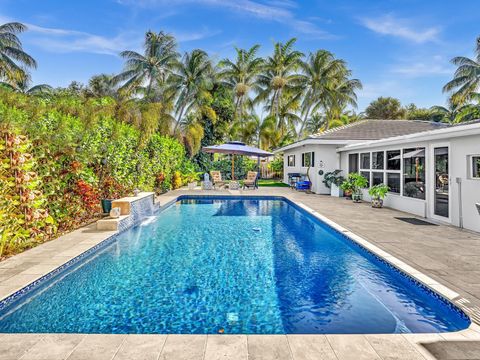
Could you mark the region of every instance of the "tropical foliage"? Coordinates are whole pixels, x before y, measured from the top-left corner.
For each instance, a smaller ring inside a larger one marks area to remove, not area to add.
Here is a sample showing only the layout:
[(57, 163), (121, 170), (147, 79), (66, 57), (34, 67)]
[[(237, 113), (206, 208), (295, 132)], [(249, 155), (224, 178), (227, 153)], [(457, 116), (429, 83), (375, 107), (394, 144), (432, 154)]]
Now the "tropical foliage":
[[(100, 198), (116, 198), (128, 195), (137, 187), (143, 190), (161, 192), (179, 184), (175, 174), (192, 165), (188, 159), (183, 145), (173, 138), (154, 133), (147, 138), (142, 133), (142, 115), (144, 111), (141, 105), (129, 106), (127, 115), (122, 115), (126, 110), (112, 99), (86, 99), (73, 96), (58, 96), (46, 99), (2, 90), (0, 94), (0, 182), (3, 193), (0, 202), (0, 257), (16, 252), (63, 232), (69, 231), (93, 220), (100, 212)], [(135, 114), (139, 119), (131, 117)]]
[[(273, 149), (314, 133), (357, 121), (365, 117), (395, 119), (400, 118), (434, 120), (455, 123), (480, 117), (479, 100), (479, 66), (480, 46), (478, 41), (475, 60), (461, 57), (452, 60), (458, 67), (453, 79), (443, 89), (451, 94), (448, 107), (418, 108), (413, 104), (403, 107), (397, 99), (381, 98), (373, 102), (364, 114), (355, 114), (357, 93), (362, 87), (361, 82), (354, 78), (345, 61), (323, 48), (305, 54), (296, 48), (296, 39), (274, 43), (272, 53), (264, 57), (259, 56), (260, 46), (256, 45), (246, 49), (235, 48), (235, 57), (216, 62), (204, 51), (198, 48), (181, 54), (175, 37), (164, 32), (147, 31), (141, 52), (125, 49), (120, 55), (125, 64), (119, 74), (95, 74), (86, 85), (74, 81), (66, 87), (54, 89), (46, 84), (32, 85), (30, 70), (37, 68), (36, 62), (23, 48), (18, 35), (27, 29), (19, 22), (0, 25), (0, 183), (3, 193), (0, 202), (0, 257), (14, 253), (93, 220), (100, 211), (100, 199), (122, 197), (137, 188), (150, 191), (163, 192), (197, 179), (201, 172), (215, 168), (229, 176), (231, 163), (229, 157), (201, 153), (201, 147), (231, 140), (240, 140), (265, 149)], [(235, 162), (235, 172), (239, 177), (256, 168), (256, 162), (240, 156)], [(275, 160), (271, 165), (272, 170), (280, 172), (283, 161)]]

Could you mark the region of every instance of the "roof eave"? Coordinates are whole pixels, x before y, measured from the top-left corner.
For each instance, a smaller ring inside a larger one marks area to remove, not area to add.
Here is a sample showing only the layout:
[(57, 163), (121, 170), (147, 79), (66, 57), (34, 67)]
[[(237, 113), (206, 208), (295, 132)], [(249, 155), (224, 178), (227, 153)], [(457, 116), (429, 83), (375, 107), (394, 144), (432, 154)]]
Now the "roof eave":
[(308, 138), (298, 141), (274, 150), (272, 151), (276, 154), (284, 152), (284, 151), (293, 149), (308, 145), (337, 145), (342, 146), (357, 143), (362, 140), (332, 139)]
[(354, 150), (378, 146), (392, 145), (396, 145), (400, 143), (406, 143), (418, 141), (425, 141), (456, 137), (476, 135), (480, 135), (480, 123), (473, 123), (475, 124), (470, 124), (458, 126), (454, 126), (420, 132), (399, 136), (376, 140), (371, 141), (359, 142), (355, 144), (349, 144), (336, 150), (339, 152)]

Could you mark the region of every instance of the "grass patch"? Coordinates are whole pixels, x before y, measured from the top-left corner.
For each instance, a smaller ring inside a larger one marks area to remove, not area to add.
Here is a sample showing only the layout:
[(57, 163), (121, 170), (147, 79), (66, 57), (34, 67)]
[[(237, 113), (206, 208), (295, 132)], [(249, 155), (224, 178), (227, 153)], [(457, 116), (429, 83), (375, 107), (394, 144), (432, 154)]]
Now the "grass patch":
[(290, 186), (278, 180), (268, 179), (259, 179), (258, 182), (258, 186), (261, 187), (288, 187)]

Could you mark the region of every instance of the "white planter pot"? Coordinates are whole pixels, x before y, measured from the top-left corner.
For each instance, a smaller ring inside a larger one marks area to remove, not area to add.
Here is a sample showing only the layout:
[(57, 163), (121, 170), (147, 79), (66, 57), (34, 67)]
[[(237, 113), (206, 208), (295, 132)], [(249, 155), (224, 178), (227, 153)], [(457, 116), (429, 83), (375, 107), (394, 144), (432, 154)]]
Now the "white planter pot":
[(188, 183), (188, 189), (190, 190), (194, 190), (196, 188), (197, 184), (196, 182), (192, 182)]
[(330, 191), (331, 189), (331, 196), (338, 197), (342, 197), (343, 195), (343, 190), (339, 187), (336, 185), (332, 183), (331, 186)]

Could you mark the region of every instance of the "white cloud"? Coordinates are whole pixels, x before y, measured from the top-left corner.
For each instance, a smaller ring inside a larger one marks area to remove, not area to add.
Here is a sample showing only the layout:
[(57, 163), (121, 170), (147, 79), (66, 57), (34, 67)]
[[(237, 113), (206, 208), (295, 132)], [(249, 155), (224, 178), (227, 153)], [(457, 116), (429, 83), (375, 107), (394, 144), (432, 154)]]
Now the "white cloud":
[(195, 4), (203, 6), (208, 6), (227, 9), (234, 12), (281, 23), (291, 27), (295, 30), (301, 33), (310, 35), (317, 38), (334, 38), (333, 35), (321, 29), (312, 22), (297, 18), (291, 10), (298, 6), (294, 1), (288, 0), (273, 0), (262, 3), (250, 0), (116, 0), (120, 4), (143, 8), (167, 6), (169, 7)]
[[(26, 40), (48, 51), (61, 53), (76, 52), (103, 54), (113, 55), (117, 56), (119, 52), (128, 49), (139, 51), (142, 43), (144, 34), (140, 32), (122, 32), (116, 35), (109, 37), (76, 30), (44, 27), (33, 24), (25, 23), (28, 29), (28, 36)], [(198, 40), (216, 35), (221, 31), (210, 30), (206, 28), (190, 32), (184, 31), (172, 31), (179, 42), (186, 42)], [(0, 23), (10, 22), (15, 20), (0, 16)]]
[(418, 77), (436, 75), (441, 75), (452, 74), (452, 70), (449, 68), (440, 64), (430, 64), (422, 62), (418, 62), (420, 63), (415, 63), (407, 65), (401, 65), (392, 69), (392, 72), (405, 75), (413, 77)]
[(361, 19), (362, 24), (369, 29), (379, 34), (393, 36), (405, 39), (417, 43), (433, 42), (437, 41), (440, 30), (438, 27), (430, 27), (421, 29), (418, 27), (411, 24), (409, 20), (394, 17), (394, 16), (390, 14), (377, 18), (365, 18)]
[(392, 66), (391, 71), (393, 73), (400, 74), (405, 76), (414, 78), (421, 77), (445, 75), (449, 75), (453, 74), (454, 70), (446, 58), (440, 55), (430, 56), (432, 57), (423, 56), (419, 59), (407, 59), (397, 64)]

